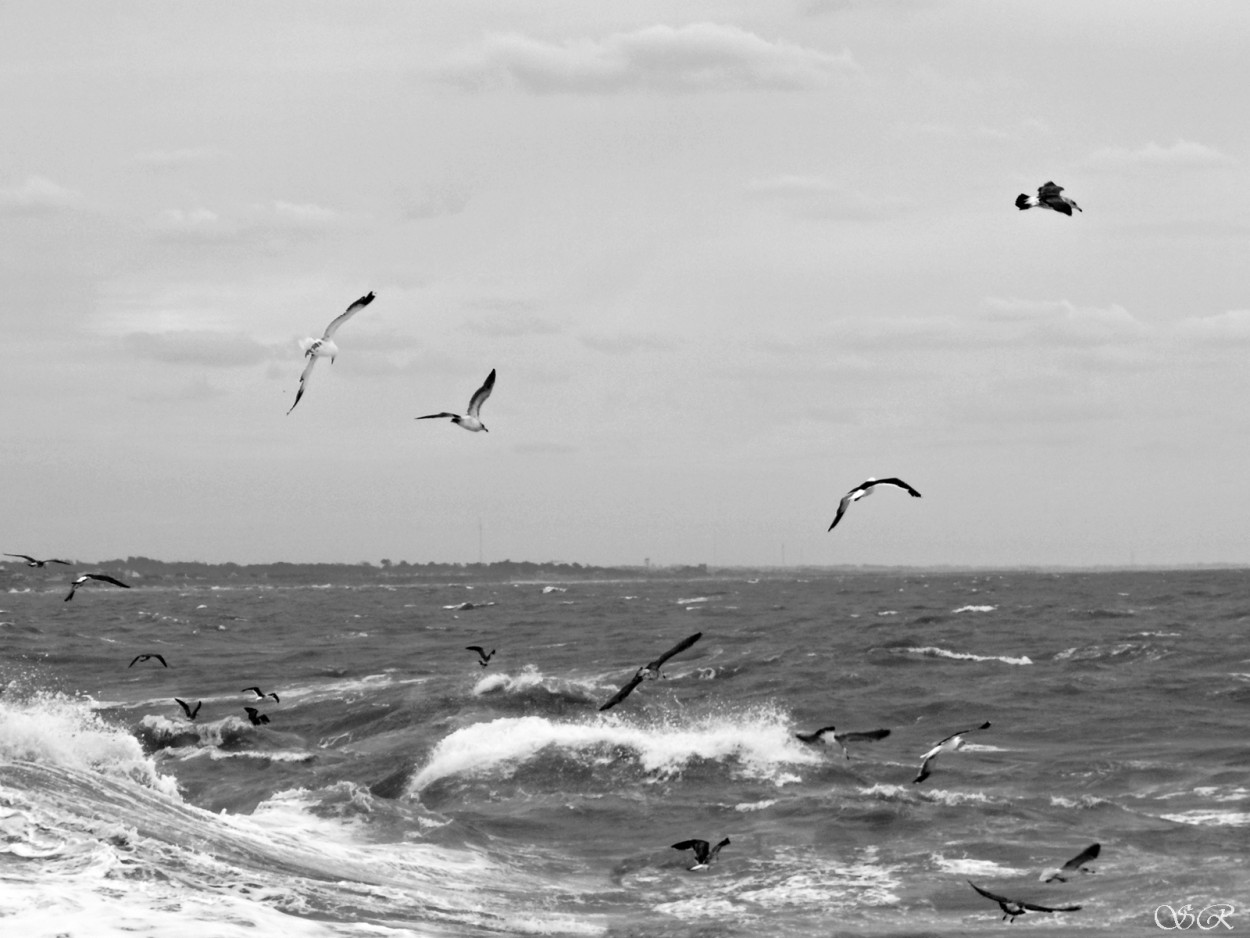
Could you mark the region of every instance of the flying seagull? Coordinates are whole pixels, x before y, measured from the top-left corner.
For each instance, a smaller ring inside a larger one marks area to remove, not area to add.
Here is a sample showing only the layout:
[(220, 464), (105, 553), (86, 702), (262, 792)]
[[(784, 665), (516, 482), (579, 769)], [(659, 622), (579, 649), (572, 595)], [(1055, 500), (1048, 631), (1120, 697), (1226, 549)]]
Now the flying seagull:
[(1083, 864), (1098, 857), (1100, 853), (1100, 843), (1094, 843), (1065, 863), (1059, 868), (1043, 872), (1039, 877), (1042, 881), (1047, 883), (1055, 881), (1066, 882), (1069, 874), (1076, 872), (1091, 873), (1095, 871)]
[(426, 415), (414, 419), (425, 419), (450, 418), (452, 422), (467, 430), (474, 432), (488, 430), (479, 418), (480, 408), (492, 392), (496, 377), (496, 372), (493, 368), (482, 385), (471, 397), (466, 416), (462, 416), (448, 412)]
[(673, 849), (682, 850), (693, 849), (696, 864), (688, 868), (692, 871), (706, 869), (716, 858), (722, 847), (730, 844), (730, 839), (726, 837), (714, 846), (710, 846), (708, 841), (697, 839), (686, 840), (672, 845)]
[(1052, 181), (1048, 181), (1037, 190), (1038, 194), (1034, 199), (1023, 193), (1018, 196), (1015, 202), (1018, 209), (1025, 210), (1036, 207), (1049, 209), (1070, 216), (1072, 215), (1072, 210), (1083, 211), (1075, 201), (1060, 194), (1064, 189)]
[(1077, 911), (1082, 907), (1078, 905), (1071, 905), (1056, 907), (1048, 907), (1018, 900), (1003, 897), (983, 889), (970, 881), (968, 881), (972, 888), (980, 894), (998, 903), (1004, 914), (1003, 919), (1014, 923), (1014, 918), (1029, 911), (1034, 911), (1048, 913)]
[(930, 776), (933, 762), (942, 751), (954, 751), (960, 748), (964, 742), (963, 735), (970, 732), (988, 729), (992, 724), (987, 721), (978, 726), (967, 728), (951, 735), (941, 740), (922, 756), (922, 762), (917, 776), (912, 780), (913, 784), (922, 782)]
[(103, 574), (90, 573), (79, 576), (72, 582), (70, 591), (63, 601), (68, 601), (72, 600), (77, 589), (90, 579), (111, 583), (119, 587), (130, 589), (129, 585), (122, 582), (110, 576)]
[(488, 655), (481, 646), (474, 646), (467, 646), (466, 650), (474, 651), (478, 653), (480, 666), (486, 667), (489, 661), (495, 653), (495, 649), (492, 649)]
[(161, 654), (154, 653), (149, 654), (139, 654), (131, 661), (128, 667), (133, 667), (135, 663), (152, 659), (158, 660), (164, 667), (168, 667), (167, 663)]
[(256, 708), (250, 707), (244, 707), (245, 710), (252, 725), (258, 725), (267, 724), (271, 721), (268, 716), (260, 713)]
[(921, 494), (901, 479), (892, 477), (883, 479), (870, 478), (851, 490), (841, 499), (835, 517), (827, 530), (832, 531), (842, 518), (851, 503), (872, 494), (878, 485), (892, 485), (904, 489), (913, 497), (920, 498)]
[(830, 736), (840, 745), (844, 757), (849, 759), (849, 751), (845, 744), (849, 741), (877, 741), (891, 734), (889, 729), (878, 729), (869, 731), (834, 733), (835, 726), (827, 726), (810, 733), (795, 733), (796, 737), (803, 742), (816, 745), (825, 743), (825, 736)]
[(173, 698), (181, 707), (189, 720), (194, 720), (202, 705), (202, 701), (197, 702), (197, 703), (193, 709), (184, 701), (178, 698)]
[(252, 691), (255, 695), (256, 699), (260, 700), (268, 697), (273, 699), (276, 703), (280, 703), (280, 697), (274, 692), (266, 693), (262, 692), (258, 686), (252, 686), (241, 690), (241, 692), (245, 692)]
[(375, 299), (375, 294), (371, 291), (354, 302), (341, 314), (331, 321), (320, 340), (308, 336), (299, 343), (308, 361), (300, 377), (300, 381), (295, 400), (288, 412), (293, 411), (305, 392), (308, 380), (318, 358), (328, 356), (333, 364), (339, 348), (332, 339), (335, 333), (341, 325)]
[(55, 563), (67, 565), (71, 565), (70, 562), (59, 559), (52, 558), (44, 560), (40, 560), (24, 554), (17, 554), (7, 553), (3, 555), (23, 559), (26, 561), (26, 566), (40, 568), (44, 567), (48, 563)]
[(660, 669), (667, 660), (690, 647), (700, 638), (702, 633), (698, 632), (686, 638), (657, 658), (646, 665), (638, 669), (633, 677), (624, 685), (606, 702), (598, 709), (602, 711), (608, 710), (623, 700), (641, 683), (645, 680), (653, 680), (660, 676)]

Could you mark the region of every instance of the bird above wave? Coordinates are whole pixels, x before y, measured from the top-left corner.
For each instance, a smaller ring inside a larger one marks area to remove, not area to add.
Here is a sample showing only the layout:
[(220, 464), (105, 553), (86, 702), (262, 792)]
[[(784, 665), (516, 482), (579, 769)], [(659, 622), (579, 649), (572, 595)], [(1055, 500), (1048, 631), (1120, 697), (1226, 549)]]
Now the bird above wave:
[(257, 686), (252, 686), (241, 690), (241, 692), (246, 692), (250, 691), (254, 693), (255, 697), (259, 700), (267, 698), (272, 698), (275, 702), (280, 703), (279, 695), (273, 692), (265, 693)]
[(165, 668), (169, 667), (163, 656), (157, 653), (146, 653), (137, 655), (133, 658), (128, 667), (133, 667), (135, 663), (154, 659), (160, 662)]
[(667, 660), (690, 647), (700, 638), (702, 633), (698, 632), (686, 638), (657, 658), (646, 665), (638, 669), (633, 677), (624, 685), (606, 702), (600, 706), (599, 711), (608, 710), (623, 700), (641, 683), (645, 680), (654, 680), (660, 676), (660, 669)]
[(1014, 918), (1029, 911), (1034, 911), (1047, 913), (1077, 911), (1082, 907), (1078, 905), (1071, 905), (1055, 907), (1049, 907), (1000, 896), (982, 888), (968, 880), (970, 886), (981, 895), (996, 902), (1004, 912), (1003, 919), (1014, 923)]
[(1033, 198), (1022, 192), (1016, 199), (1015, 204), (1019, 210), (1026, 210), (1032, 208), (1046, 208), (1070, 216), (1072, 215), (1072, 210), (1083, 211), (1075, 201), (1060, 194), (1064, 191), (1063, 187), (1059, 186), (1052, 181), (1048, 181), (1037, 189), (1037, 197)]
[(486, 667), (488, 663), (495, 653), (493, 648), (489, 654), (485, 652), (483, 647), (474, 645), (476, 646), (467, 646), (465, 650), (476, 651), (479, 657), (479, 663), (481, 667)]
[(188, 719), (194, 720), (202, 705), (202, 701), (197, 702), (194, 708), (191, 708), (188, 703), (178, 698), (173, 698), (182, 708)]
[(44, 560), (37, 559), (28, 555), (7, 553), (3, 555), (18, 558), (25, 560), (26, 566), (38, 568), (42, 568), (48, 563), (54, 563), (66, 565), (72, 565), (69, 561), (59, 559), (51, 558)]
[(846, 512), (850, 504), (872, 494), (878, 485), (892, 485), (904, 489), (913, 497), (919, 498), (922, 494), (900, 479), (892, 477), (882, 479), (870, 478), (848, 492), (840, 501), (835, 517), (827, 530), (832, 531)]
[(427, 419), (450, 418), (451, 422), (471, 432), (488, 431), (480, 419), (480, 411), (481, 407), (491, 394), (496, 380), (496, 370), (492, 369), (482, 386), (472, 395), (466, 415), (462, 416), (448, 412), (442, 412), (414, 418), (420, 420)]
[(70, 591), (63, 601), (68, 601), (72, 600), (78, 588), (84, 584), (87, 580), (96, 580), (113, 584), (119, 587), (130, 589), (129, 585), (105, 574), (90, 573), (81, 575), (74, 580), (71, 585)]
[(990, 728), (991, 723), (987, 721), (977, 726), (968, 728), (957, 732), (946, 737), (937, 743), (927, 752), (922, 757), (922, 762), (917, 776), (912, 780), (913, 784), (922, 782), (929, 777), (934, 760), (941, 752), (952, 752), (962, 747), (964, 743), (963, 735), (971, 732)]
[(305, 392), (308, 380), (319, 357), (329, 357), (332, 364), (339, 350), (332, 338), (340, 326), (375, 299), (375, 293), (371, 291), (354, 302), (341, 314), (331, 321), (321, 338), (307, 337), (299, 343), (308, 361), (301, 375), (295, 400), (287, 414), (293, 411)]
[(823, 744), (826, 736), (831, 736), (839, 745), (845, 758), (849, 759), (849, 751), (845, 743), (853, 741), (877, 741), (890, 735), (890, 729), (879, 729), (866, 731), (835, 733), (835, 726), (827, 726), (810, 733), (795, 733), (796, 738), (803, 742), (816, 745)]
[(1062, 882), (1067, 882), (1067, 875), (1075, 872), (1092, 873), (1096, 871), (1084, 865), (1100, 855), (1100, 843), (1094, 843), (1058, 868), (1045, 871), (1039, 877), (1042, 881), (1047, 883), (1055, 881)]
[(261, 725), (271, 723), (268, 716), (259, 712), (256, 708), (250, 707), (244, 707), (251, 725)]
[(695, 864), (688, 868), (693, 871), (707, 868), (716, 858), (722, 848), (730, 844), (731, 840), (727, 837), (713, 846), (707, 841), (699, 839), (692, 839), (673, 844), (671, 849), (684, 850), (690, 849), (694, 851)]

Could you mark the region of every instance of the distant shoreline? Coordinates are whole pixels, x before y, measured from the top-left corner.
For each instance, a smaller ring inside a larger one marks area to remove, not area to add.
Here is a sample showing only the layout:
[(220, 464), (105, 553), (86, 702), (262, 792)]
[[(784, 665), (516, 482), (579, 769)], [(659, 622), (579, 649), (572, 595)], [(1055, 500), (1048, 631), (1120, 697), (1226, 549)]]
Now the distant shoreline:
[[(733, 567), (703, 564), (598, 566), (558, 562), (499, 561), (487, 563), (413, 563), (384, 560), (379, 564), (301, 563), (280, 562), (259, 564), (211, 563), (192, 561), (162, 561), (142, 556), (86, 563), (74, 562), (76, 568), (110, 571), (151, 583), (284, 584), (332, 583), (337, 584), (420, 584), (434, 581), (525, 582), (535, 583), (600, 580), (789, 578), (859, 575), (968, 575), (1144, 573), (1250, 570), (1246, 565), (1234, 564), (1062, 566), (1056, 565), (973, 566), (969, 565), (812, 565)], [(0, 564), (0, 575), (8, 584), (45, 583), (50, 579), (46, 570), (32, 570), (19, 561)]]

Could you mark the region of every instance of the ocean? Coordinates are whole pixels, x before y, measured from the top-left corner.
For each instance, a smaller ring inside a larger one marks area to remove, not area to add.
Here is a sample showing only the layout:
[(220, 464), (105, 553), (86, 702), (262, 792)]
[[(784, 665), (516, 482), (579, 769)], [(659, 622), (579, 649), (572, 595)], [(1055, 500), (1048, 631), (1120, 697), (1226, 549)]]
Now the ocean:
[[(1000, 909), (968, 884), (1036, 904), (1080, 910), (1022, 915), (1008, 933), (1037, 928), (1066, 936), (1250, 930), (1250, 581), (1245, 571), (1011, 572), (824, 572), (808, 570), (562, 582), (428, 582), (368, 585), (117, 587), (92, 582), (64, 603), (66, 575), (49, 572), (46, 587), (0, 594), (0, 932), (15, 938), (321, 936), (956, 936), (1007, 933)], [(696, 631), (701, 638), (609, 712), (597, 708), (647, 662)], [(923, 753), (944, 736), (990, 720), (957, 751), (941, 753), (924, 783), (912, 784)], [(831, 724), (840, 731), (891, 730), (886, 739), (817, 746), (794, 737)], [(1102, 846), (1092, 872), (1045, 884), (1039, 876), (1096, 842)], [(731, 839), (704, 870), (677, 841)], [(467, 645), (497, 650), (484, 667)], [(201, 706), (192, 722), (174, 698)], [(253, 726), (246, 705), (270, 720)]]

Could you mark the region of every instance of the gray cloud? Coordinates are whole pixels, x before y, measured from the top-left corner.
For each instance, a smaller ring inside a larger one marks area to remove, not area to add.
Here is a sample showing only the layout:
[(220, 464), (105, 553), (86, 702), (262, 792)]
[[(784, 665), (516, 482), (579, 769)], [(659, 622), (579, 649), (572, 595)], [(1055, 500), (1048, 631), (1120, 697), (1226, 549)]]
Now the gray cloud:
[(515, 86), (534, 93), (616, 93), (634, 90), (657, 91), (791, 90), (826, 86), (838, 75), (859, 71), (849, 52), (833, 54), (779, 40), (770, 41), (735, 26), (703, 22), (677, 27), (657, 25), (600, 39), (578, 39), (555, 43), (517, 35), (494, 35), (443, 66), (441, 76), (471, 91), (498, 85)]
[(0, 215), (32, 215), (45, 214), (72, 209), (80, 203), (82, 198), (80, 193), (60, 185), (42, 176), (34, 175), (27, 177), (22, 183), (0, 188)]
[(1139, 148), (1108, 147), (1097, 150), (1086, 159), (1085, 165), (1092, 169), (1116, 170), (1134, 168), (1200, 169), (1224, 167), (1235, 165), (1237, 161), (1231, 157), (1212, 147), (1178, 138), (1171, 146), (1161, 146), (1153, 141)]

